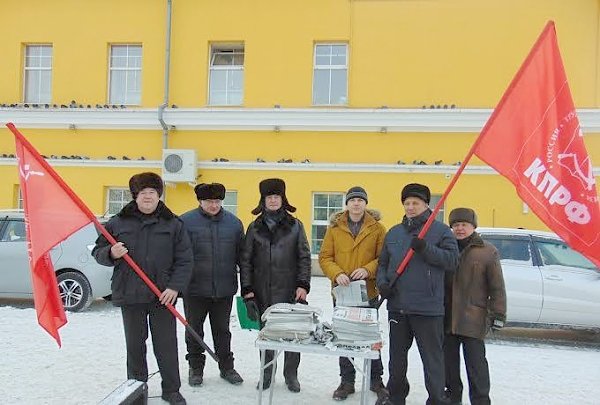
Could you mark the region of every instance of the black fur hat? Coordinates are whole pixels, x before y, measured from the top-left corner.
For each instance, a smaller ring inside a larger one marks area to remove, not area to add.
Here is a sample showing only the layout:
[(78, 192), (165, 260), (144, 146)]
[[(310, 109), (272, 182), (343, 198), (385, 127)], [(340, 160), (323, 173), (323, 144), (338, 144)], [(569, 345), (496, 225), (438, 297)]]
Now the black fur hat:
[(420, 199), (424, 201), (428, 204), (430, 203), (431, 195), (430, 191), (428, 187), (424, 185), (416, 183), (411, 183), (406, 185), (403, 189), (401, 193), (401, 198), (402, 204), (406, 198), (411, 197), (415, 197)]
[(156, 190), (159, 195), (159, 197), (162, 196), (163, 190), (163, 183), (162, 179), (158, 174), (151, 172), (144, 172), (135, 175), (130, 178), (129, 183), (129, 188), (132, 195), (133, 199), (136, 199), (139, 192), (146, 188), (152, 188)]
[(451, 226), (457, 222), (466, 222), (472, 224), (477, 229), (477, 218), (476, 214), (474, 210), (469, 208), (456, 208), (451, 211), (449, 215), (449, 225)]
[(205, 183), (202, 183), (195, 186), (194, 190), (198, 200), (224, 200), (226, 191), (224, 185), (217, 183), (213, 183), (209, 184)]
[(253, 211), (252, 209), (252, 214), (257, 215), (263, 211), (264, 207), (264, 201), (267, 196), (272, 195), (278, 195), (282, 197), (282, 207), (287, 211), (291, 212), (295, 212), (296, 208), (291, 205), (288, 201), (285, 193), (286, 189), (285, 183), (282, 179), (276, 178), (272, 178), (263, 180), (259, 184), (259, 189), (261, 196), (257, 207)]

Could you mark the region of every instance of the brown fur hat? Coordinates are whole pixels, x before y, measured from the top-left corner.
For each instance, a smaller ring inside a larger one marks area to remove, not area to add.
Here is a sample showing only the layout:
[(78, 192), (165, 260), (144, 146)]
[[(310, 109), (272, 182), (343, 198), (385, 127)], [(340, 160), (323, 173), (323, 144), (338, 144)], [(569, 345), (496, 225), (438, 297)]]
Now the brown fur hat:
[(270, 195), (278, 195), (282, 197), (282, 207), (287, 211), (291, 212), (295, 212), (296, 208), (289, 203), (286, 196), (286, 187), (285, 183), (282, 179), (276, 178), (271, 178), (263, 180), (259, 184), (259, 189), (261, 196), (258, 204), (256, 208), (252, 210), (252, 214), (257, 215), (262, 212), (265, 206), (264, 203), (265, 198)]
[(135, 175), (130, 178), (129, 183), (129, 188), (132, 195), (133, 199), (136, 199), (139, 192), (146, 188), (152, 188), (156, 190), (159, 195), (159, 197), (162, 196), (163, 190), (163, 183), (162, 179), (158, 174), (151, 172), (144, 172)]
[(449, 217), (449, 225), (451, 226), (457, 222), (466, 222), (472, 224), (477, 229), (477, 218), (476, 214), (474, 210), (469, 208), (455, 208), (450, 212)]

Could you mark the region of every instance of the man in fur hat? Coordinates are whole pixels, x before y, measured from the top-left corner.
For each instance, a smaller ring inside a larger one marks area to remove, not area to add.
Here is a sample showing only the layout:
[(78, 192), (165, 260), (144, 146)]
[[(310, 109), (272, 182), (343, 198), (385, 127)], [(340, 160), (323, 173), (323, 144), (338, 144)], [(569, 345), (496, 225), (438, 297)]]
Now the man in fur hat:
[(468, 380), (470, 404), (475, 405), (487, 405), (491, 403), (489, 395), (490, 387), (489, 369), (485, 354), (485, 345), (484, 340), (489, 328), (496, 329), (503, 327), (506, 316), (506, 295), (504, 281), (498, 253), (493, 245), (482, 240), (476, 231), (477, 219), (475, 211), (469, 208), (456, 208), (449, 213), (449, 223), (458, 241), (460, 259), (457, 271), (446, 275), (446, 294), (445, 298), (446, 314), (445, 322), (446, 334), (444, 341), (446, 392), (451, 404), (458, 405), (462, 403), (463, 386), (460, 375), (460, 348), (462, 344)]
[[(456, 240), (449, 227), (442, 223), (434, 220), (423, 238), (417, 236), (432, 213), (428, 206), (431, 196), (429, 188), (423, 184), (411, 183), (404, 187), (401, 194), (401, 200), (406, 214), (401, 223), (391, 228), (385, 236), (384, 245), (378, 261), (377, 284), (382, 296), (387, 298), (390, 349), (388, 388), (391, 402), (396, 405), (405, 403), (410, 388), (406, 376), (409, 349), (415, 339), (417, 343), (423, 364), (425, 383), (429, 396), (426, 404), (433, 405), (444, 404), (444, 365), (443, 348), (444, 326), (444, 280), (445, 272), (454, 272), (458, 263), (458, 249)], [(391, 286), (390, 283), (395, 279), (396, 271), (410, 248), (415, 252), (403, 273)]]
[[(306, 297), (310, 289), (311, 265), (310, 250), (303, 224), (290, 214), (297, 210), (287, 200), (284, 180), (275, 178), (261, 181), (259, 185), (260, 196), (259, 205), (251, 212), (258, 216), (248, 227), (242, 255), (240, 274), (242, 296), (250, 303), (257, 306), (260, 315), (270, 306), (277, 303), (285, 303), (306, 302)], [(296, 375), (300, 360), (300, 354), (296, 352), (285, 352), (283, 371), (287, 388), (293, 392), (300, 392), (300, 385)], [(265, 370), (263, 387), (256, 388), (266, 389), (270, 386), (273, 368), (272, 365)], [(274, 358), (274, 351), (266, 351), (266, 364)]]
[[(222, 208), (222, 202), (225, 197), (225, 188), (221, 183), (203, 184), (196, 185), (194, 191), (200, 206), (180, 216), (191, 238), (194, 257), (194, 268), (191, 282), (184, 297), (184, 305), (186, 318), (194, 330), (203, 338), (204, 322), (209, 315), (216, 356), (219, 358), (220, 376), (231, 384), (238, 385), (242, 383), (243, 379), (234, 368), (234, 358), (231, 349), (231, 336), (229, 324), (233, 300), (238, 288), (237, 272), (244, 235), (243, 225), (236, 216)], [(187, 359), (189, 363), (189, 385), (198, 386), (202, 384), (205, 359), (204, 349), (192, 336), (186, 333)]]
[[(162, 379), (162, 399), (172, 404), (187, 404), (180, 392), (180, 381), (175, 318), (164, 304), (174, 305), (178, 296), (188, 285), (191, 274), (193, 257), (189, 237), (181, 220), (159, 199), (163, 191), (163, 180), (155, 173), (148, 172), (135, 175), (128, 181), (133, 200), (107, 222), (106, 228), (118, 242), (111, 246), (103, 235), (99, 235), (92, 253), (100, 265), (115, 266), (112, 281), (112, 303), (121, 308), (127, 349), (127, 378), (146, 382), (149, 378), (146, 356), (146, 343), (149, 325), (152, 338), (153, 346)], [(144, 282), (130, 267), (122, 257), (128, 253), (162, 293), (158, 298)]]
[[(349, 189), (346, 195), (346, 210), (332, 214), (329, 226), (325, 234), (319, 255), (319, 264), (324, 274), (331, 280), (332, 288), (336, 286), (348, 286), (352, 280), (366, 280), (367, 291), (371, 306), (375, 306), (378, 300), (378, 293), (375, 286), (375, 278), (379, 255), (381, 251), (386, 230), (380, 222), (380, 212), (367, 209), (368, 199), (367, 193), (364, 188), (356, 186)], [(339, 357), (341, 383), (332, 395), (334, 400), (344, 400), (351, 394), (355, 393), (355, 381), (356, 371), (351, 361), (345, 357)], [(378, 397), (387, 396), (387, 391), (382, 381), (383, 367), (380, 357), (372, 362), (370, 389), (377, 393)]]

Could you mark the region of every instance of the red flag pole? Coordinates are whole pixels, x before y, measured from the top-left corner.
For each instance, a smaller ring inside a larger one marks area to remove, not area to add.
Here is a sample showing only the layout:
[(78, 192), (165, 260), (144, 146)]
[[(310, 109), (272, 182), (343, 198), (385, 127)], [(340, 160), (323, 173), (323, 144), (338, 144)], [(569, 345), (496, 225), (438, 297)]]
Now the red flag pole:
[[(39, 162), (44, 168), (69, 196), (78, 207), (94, 224), (111, 245), (118, 243), (115, 239), (98, 220), (85, 204), (73, 191), (47, 162), (40, 156)], [(218, 362), (218, 358), (212, 349), (210, 349), (194, 329), (189, 324), (185, 318), (170, 304), (165, 304), (169, 311), (184, 325), (186, 329), (210, 355), (214, 360)], [(161, 292), (127, 253), (123, 258), (127, 263), (144, 282), (156, 296), (160, 298)], [(19, 140), (26, 149), (35, 156), (39, 156), (37, 151), (12, 123), (5, 124)]]

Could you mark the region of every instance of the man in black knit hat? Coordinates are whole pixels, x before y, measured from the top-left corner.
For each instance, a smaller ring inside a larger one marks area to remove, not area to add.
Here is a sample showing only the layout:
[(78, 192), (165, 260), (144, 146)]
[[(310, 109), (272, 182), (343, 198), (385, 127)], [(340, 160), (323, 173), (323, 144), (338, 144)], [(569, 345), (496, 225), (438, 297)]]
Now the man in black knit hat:
[[(306, 302), (306, 297), (310, 289), (311, 265), (310, 250), (303, 224), (290, 214), (297, 210), (287, 201), (285, 181), (277, 178), (262, 180), (259, 185), (260, 197), (258, 205), (251, 213), (259, 216), (248, 227), (244, 244), (240, 269), (241, 293), (245, 300), (258, 308), (259, 316), (270, 306), (277, 303), (285, 303)], [(291, 392), (300, 392), (300, 385), (296, 375), (300, 360), (300, 352), (285, 352), (283, 373), (287, 387)], [(264, 381), (262, 389), (270, 388), (273, 367), (269, 366), (264, 372)], [(269, 363), (274, 357), (274, 351), (267, 350), (265, 354), (266, 359), (265, 364)]]
[[(159, 199), (163, 191), (163, 181), (156, 173), (146, 172), (132, 176), (129, 185), (133, 200), (107, 222), (106, 229), (118, 242), (111, 246), (103, 235), (99, 235), (92, 253), (98, 263), (114, 267), (112, 282), (112, 303), (121, 308), (127, 349), (127, 378), (146, 382), (149, 378), (146, 356), (146, 343), (149, 325), (152, 337), (153, 347), (162, 379), (162, 399), (172, 404), (182, 405), (187, 402), (179, 392), (180, 382), (175, 318), (164, 304), (175, 304), (178, 295), (187, 287), (191, 275), (193, 258), (189, 237), (181, 220)], [(162, 293), (160, 297), (156, 296), (138, 275), (134, 272), (123, 258), (127, 252)]]
[[(401, 223), (391, 228), (385, 237), (382, 251), (379, 257), (377, 276), (377, 285), (382, 296), (387, 298), (390, 349), (388, 388), (391, 402), (395, 405), (404, 404), (410, 388), (406, 376), (408, 361), (408, 352), (414, 339), (417, 343), (423, 364), (425, 383), (429, 396), (426, 404), (434, 405), (444, 404), (444, 368), (443, 347), (444, 325), (444, 272), (454, 272), (458, 263), (458, 249), (456, 241), (449, 227), (442, 223), (434, 220), (422, 239), (417, 236), (432, 213), (428, 205), (431, 197), (429, 188), (423, 184), (411, 183), (404, 187), (401, 194), (405, 215)], [(415, 252), (403, 273), (391, 286), (390, 283), (395, 279), (396, 271), (410, 248)]]
[[(216, 356), (219, 360), (220, 376), (231, 384), (238, 385), (242, 383), (243, 379), (234, 368), (234, 358), (231, 349), (231, 333), (229, 327), (233, 298), (238, 289), (237, 270), (240, 260), (240, 254), (243, 242), (244, 232), (242, 223), (236, 216), (221, 207), (227, 191), (221, 183), (201, 184), (196, 186), (194, 190), (200, 206), (185, 213), (181, 217), (191, 238), (194, 257), (194, 268), (191, 282), (184, 297), (184, 305), (186, 318), (194, 330), (203, 338), (204, 334), (204, 322), (209, 316)], [(206, 356), (203, 347), (190, 335), (186, 333), (187, 358), (189, 365), (189, 385), (198, 386), (202, 384)]]
[(498, 253), (494, 246), (482, 240), (475, 230), (477, 226), (477, 217), (473, 209), (467, 208), (456, 208), (449, 213), (449, 223), (458, 241), (460, 256), (459, 266), (456, 272), (446, 274), (446, 287), (445, 304), (446, 310), (445, 325), (446, 333), (444, 342), (446, 394), (452, 405), (458, 405), (462, 403), (463, 386), (460, 375), (460, 348), (462, 344), (469, 387), (469, 397), (471, 405), (487, 405), (491, 403), (489, 395), (490, 387), (489, 369), (486, 357), (484, 338), (490, 327), (496, 330), (503, 327), (506, 316), (506, 295), (504, 281)]

